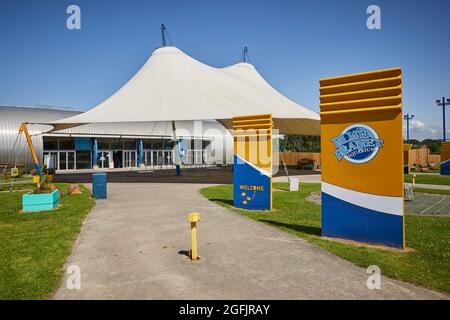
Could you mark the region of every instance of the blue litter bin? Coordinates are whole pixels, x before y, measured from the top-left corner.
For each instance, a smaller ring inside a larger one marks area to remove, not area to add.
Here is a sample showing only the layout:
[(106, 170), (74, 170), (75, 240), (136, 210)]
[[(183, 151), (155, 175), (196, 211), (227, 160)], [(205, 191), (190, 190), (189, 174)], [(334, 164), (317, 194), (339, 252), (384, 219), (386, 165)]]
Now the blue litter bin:
[(93, 173), (92, 176), (92, 195), (97, 199), (106, 199), (107, 197), (107, 177), (106, 173)]
[(450, 175), (450, 159), (442, 162), (441, 161), (440, 168), (440, 174), (443, 175)]

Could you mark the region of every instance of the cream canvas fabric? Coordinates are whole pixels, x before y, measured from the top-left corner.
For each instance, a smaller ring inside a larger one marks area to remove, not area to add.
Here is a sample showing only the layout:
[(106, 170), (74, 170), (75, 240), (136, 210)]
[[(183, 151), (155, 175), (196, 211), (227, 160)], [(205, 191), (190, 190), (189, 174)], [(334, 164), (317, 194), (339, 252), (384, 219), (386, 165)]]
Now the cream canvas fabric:
[(163, 47), (155, 50), (143, 67), (126, 84), (110, 97), (95, 107), (85, 113), (50, 123), (58, 130), (88, 123), (170, 121), (195, 120), (217, 120), (228, 128), (232, 128), (232, 117), (237, 116), (264, 114), (272, 113), (275, 129), (280, 129), (280, 133), (315, 135), (320, 135), (320, 118), (318, 114), (292, 101), (271, 87), (261, 76), (251, 64), (245, 63), (240, 63), (224, 68), (215, 68), (202, 63), (192, 58), (175, 47)]

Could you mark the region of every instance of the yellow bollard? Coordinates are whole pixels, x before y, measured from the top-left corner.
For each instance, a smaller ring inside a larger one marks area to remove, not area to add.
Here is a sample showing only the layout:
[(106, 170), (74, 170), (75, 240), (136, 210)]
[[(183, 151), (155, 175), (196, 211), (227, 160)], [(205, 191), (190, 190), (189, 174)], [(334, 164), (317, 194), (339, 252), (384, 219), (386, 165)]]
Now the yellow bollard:
[(40, 176), (39, 175), (35, 175), (34, 177), (33, 175), (33, 183), (38, 184), (40, 181)]
[(412, 179), (412, 185), (414, 189), (415, 186), (415, 182), (416, 174), (413, 174)]
[(198, 259), (197, 250), (197, 243), (196, 224), (199, 220), (200, 222), (200, 213), (190, 213), (188, 216), (188, 220), (191, 224), (191, 244), (190, 257), (193, 261)]
[(34, 177), (33, 175), (33, 183), (35, 183), (38, 190), (39, 188), (40, 190), (40, 177), (39, 175), (35, 175)]

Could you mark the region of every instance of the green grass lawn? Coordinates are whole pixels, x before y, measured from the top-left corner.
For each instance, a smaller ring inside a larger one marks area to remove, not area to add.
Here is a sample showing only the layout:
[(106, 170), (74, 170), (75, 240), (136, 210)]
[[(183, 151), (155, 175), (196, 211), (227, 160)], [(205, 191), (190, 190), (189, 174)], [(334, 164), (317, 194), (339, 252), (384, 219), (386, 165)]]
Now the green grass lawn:
[[(22, 192), (0, 192), (0, 299), (45, 299), (49, 298), (59, 283), (64, 271), (62, 269), (64, 263), (80, 230), (81, 225), (94, 202), (86, 188), (82, 187), (83, 194), (72, 196), (64, 195), (60, 202), (61, 206), (58, 210), (32, 213), (18, 213), (21, 209), (21, 198)], [(69, 184), (56, 184), (64, 194)]]
[(36, 186), (35, 184), (31, 183), (23, 183), (19, 184), (0, 184), (0, 191), (19, 190), (34, 190)]
[[(241, 213), (246, 216), (256, 220), (261, 221), (281, 229), (286, 232), (305, 239), (325, 249), (362, 267), (366, 267), (374, 264), (380, 267), (383, 275), (417, 284), (444, 292), (450, 293), (450, 217), (438, 216), (406, 216), (406, 239), (407, 247), (413, 249), (404, 251), (387, 249), (344, 243), (321, 238), (321, 210), (319, 205), (305, 200), (306, 196), (312, 192), (320, 190), (320, 184), (313, 184), (301, 183), (299, 192), (273, 192), (273, 212), (241, 210), (232, 207), (232, 185), (213, 186), (202, 189), (201, 193), (210, 200)], [(288, 183), (274, 183), (275, 188), (288, 190)]]
[(19, 177), (15, 177), (13, 180), (13, 178), (9, 176), (1, 178), (0, 177), (0, 182), (8, 182), (12, 180), (14, 181), (31, 180), (33, 179), (33, 176), (28, 174), (26, 174)]
[[(415, 183), (422, 184), (426, 184), (445, 185), (449, 185), (450, 187), (450, 176), (446, 176), (434, 174), (416, 174)], [(412, 183), (412, 174), (408, 174), (410, 175), (405, 175), (405, 182)]]
[(12, 180), (14, 181), (31, 180), (32, 180), (33, 176), (31, 175), (22, 175), (24, 176), (16, 177), (13, 179), (9, 176), (7, 178), (1, 179), (0, 178), (0, 182), (8, 182)]

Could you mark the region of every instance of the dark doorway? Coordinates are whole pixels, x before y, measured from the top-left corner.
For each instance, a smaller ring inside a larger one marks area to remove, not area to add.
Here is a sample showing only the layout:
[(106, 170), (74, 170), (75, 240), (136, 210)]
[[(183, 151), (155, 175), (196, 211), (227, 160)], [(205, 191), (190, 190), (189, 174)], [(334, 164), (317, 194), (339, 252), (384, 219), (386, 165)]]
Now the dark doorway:
[(114, 168), (121, 168), (123, 167), (122, 163), (123, 157), (123, 152), (121, 151), (113, 151), (113, 156)]

